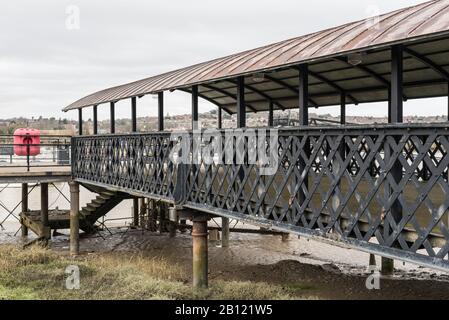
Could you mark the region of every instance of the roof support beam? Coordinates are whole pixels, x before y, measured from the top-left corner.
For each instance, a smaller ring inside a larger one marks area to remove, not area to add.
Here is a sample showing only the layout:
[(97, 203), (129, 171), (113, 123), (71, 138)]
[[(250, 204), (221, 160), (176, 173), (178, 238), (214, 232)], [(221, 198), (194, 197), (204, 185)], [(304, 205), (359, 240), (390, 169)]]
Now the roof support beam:
[(415, 51), (404, 46), (403, 51), (416, 59), (429, 67), (439, 74), (444, 79), (449, 81), (449, 73), (443, 68), (438, 65), (430, 59), (423, 55), (422, 55)]
[(309, 74), (315, 78), (325, 83), (330, 86), (336, 90), (341, 94), (345, 94), (348, 98), (350, 98), (355, 105), (358, 105), (359, 103), (360, 102), (356, 99), (350, 94), (346, 94), (346, 91), (341, 87), (332, 81), (321, 75), (317, 73), (313, 72), (309, 70)]
[(237, 107), (236, 105), (237, 111), (237, 126), (238, 128), (242, 128), (246, 127), (246, 110), (245, 105), (246, 107), (245, 98), (245, 80), (243, 76), (241, 76), (237, 78)]
[(93, 107), (93, 134), (96, 135), (98, 134), (98, 107), (99, 106), (95, 105)]
[[(382, 76), (365, 66), (361, 65), (356, 65), (354, 66), (348, 62), (345, 58), (339, 57), (335, 57), (334, 60), (342, 62), (365, 73), (376, 79), (378, 81), (382, 83), (385, 87), (390, 88), (390, 82)], [(403, 93), (403, 100), (407, 100), (407, 98)]]
[[(198, 93), (198, 97), (199, 97), (215, 105), (219, 108), (220, 108), (228, 113), (228, 114), (232, 114), (232, 112), (228, 109), (222, 105), (218, 103), (212, 99), (205, 96), (200, 93)], [(182, 88), (176, 90), (184, 92), (191, 94), (191, 91), (187, 89), (180, 89)], [(203, 84), (202, 86), (204, 86)]]
[(158, 131), (164, 131), (164, 92), (158, 92)]
[(115, 102), (110, 102), (110, 133), (113, 134), (115, 133)]
[[(201, 86), (202, 86), (211, 90), (212, 90), (216, 91), (220, 93), (237, 101), (237, 96), (234, 95), (222, 89), (218, 88), (215, 87), (208, 84), (201, 84)], [(253, 107), (250, 105), (248, 104), (246, 105), (251, 111), (256, 112), (258, 111)]]
[[(261, 96), (269, 101), (273, 101), (275, 105), (276, 105), (282, 110), (286, 110), (286, 107), (284, 106), (280, 103), (276, 101), (271, 97), (263, 92), (257, 89), (250, 85), (246, 85), (245, 83), (245, 89), (249, 90)], [(226, 80), (229, 82), (236, 84), (236, 82), (231, 80)]]
[[(297, 94), (297, 90), (299, 90), (295, 87), (290, 85), (284, 81), (273, 77), (268, 75), (264, 75), (266, 79), (275, 83), (291, 91), (292, 93)], [(309, 97), (309, 103), (314, 107), (318, 107), (318, 104)]]

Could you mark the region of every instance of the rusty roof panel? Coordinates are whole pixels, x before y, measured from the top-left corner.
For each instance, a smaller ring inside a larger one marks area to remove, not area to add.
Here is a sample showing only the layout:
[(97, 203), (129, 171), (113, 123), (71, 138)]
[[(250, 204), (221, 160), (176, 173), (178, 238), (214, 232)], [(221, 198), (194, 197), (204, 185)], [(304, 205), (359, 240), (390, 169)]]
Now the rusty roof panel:
[(405, 42), (407, 40), (444, 33), (449, 33), (449, 0), (435, 0), (382, 15), (378, 19), (379, 23), (374, 25), (368, 20), (362, 20), (300, 37), (280, 42), (177, 70), (130, 83), (103, 90), (85, 97), (73, 103), (64, 109), (64, 111), (91, 106), (132, 97), (180, 88), (188, 87), (194, 84), (204, 83), (245, 74), (274, 69), (307, 61), (315, 60), (350, 52), (366, 50), (370, 48), (386, 46), (391, 43)]

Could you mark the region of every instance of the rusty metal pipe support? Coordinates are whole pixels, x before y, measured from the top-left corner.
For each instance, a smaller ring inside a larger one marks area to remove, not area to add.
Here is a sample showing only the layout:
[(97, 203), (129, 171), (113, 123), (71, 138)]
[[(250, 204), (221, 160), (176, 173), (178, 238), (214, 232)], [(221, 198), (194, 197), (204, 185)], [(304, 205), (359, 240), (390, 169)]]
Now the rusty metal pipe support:
[(79, 255), (79, 183), (72, 181), (70, 184), (70, 225), (70, 254), (74, 256)]
[(208, 287), (208, 231), (207, 226), (208, 216), (199, 216), (193, 218), (193, 227), (192, 231), (193, 245), (193, 287), (197, 289), (204, 289)]

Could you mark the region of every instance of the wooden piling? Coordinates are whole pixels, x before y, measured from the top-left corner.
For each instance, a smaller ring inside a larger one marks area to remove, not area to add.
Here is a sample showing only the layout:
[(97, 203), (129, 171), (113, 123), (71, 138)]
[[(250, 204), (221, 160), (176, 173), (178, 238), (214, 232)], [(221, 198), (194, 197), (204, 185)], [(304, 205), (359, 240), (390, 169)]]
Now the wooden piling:
[(79, 255), (79, 183), (72, 181), (70, 184), (70, 199), (71, 203), (70, 208), (71, 208), (70, 213), (70, 254), (74, 256)]

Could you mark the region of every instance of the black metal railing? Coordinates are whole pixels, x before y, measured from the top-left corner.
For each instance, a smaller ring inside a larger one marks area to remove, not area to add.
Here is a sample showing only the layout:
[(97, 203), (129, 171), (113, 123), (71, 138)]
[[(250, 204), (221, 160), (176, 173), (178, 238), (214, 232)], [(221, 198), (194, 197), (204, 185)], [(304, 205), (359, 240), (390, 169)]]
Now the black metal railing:
[[(74, 138), (72, 171), (75, 180), (104, 185), (147, 196), (165, 199), (189, 208), (266, 225), (285, 231), (290, 231), (328, 241), (344, 243), (365, 251), (449, 270), (449, 196), (448, 172), (449, 162), (449, 127), (444, 125), (387, 125), (381, 126), (278, 129), (275, 140), (266, 129), (256, 133), (265, 140), (262, 147), (277, 155), (273, 175), (262, 175), (267, 166), (258, 159), (252, 162), (246, 157), (240, 164), (236, 160), (240, 155), (235, 147), (230, 155), (212, 153), (211, 157), (192, 156), (191, 148), (186, 158), (199, 160), (193, 164), (174, 164), (170, 158), (170, 152), (182, 157), (168, 133), (83, 137)], [(220, 131), (219, 138), (208, 136), (200, 141), (202, 146), (218, 144), (224, 151), (229, 144), (236, 146), (238, 139), (226, 139), (226, 131)], [(243, 138), (244, 155), (255, 143), (248, 138)], [(191, 147), (194, 139), (188, 134), (177, 137)]]
[(39, 142), (34, 141), (29, 135), (0, 135), (0, 168), (27, 168), (27, 169), (39, 167), (41, 168), (48, 167), (70, 166), (71, 162), (71, 136), (39, 135)]

